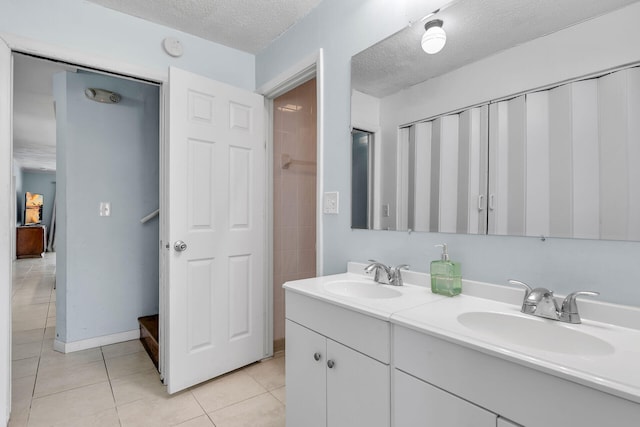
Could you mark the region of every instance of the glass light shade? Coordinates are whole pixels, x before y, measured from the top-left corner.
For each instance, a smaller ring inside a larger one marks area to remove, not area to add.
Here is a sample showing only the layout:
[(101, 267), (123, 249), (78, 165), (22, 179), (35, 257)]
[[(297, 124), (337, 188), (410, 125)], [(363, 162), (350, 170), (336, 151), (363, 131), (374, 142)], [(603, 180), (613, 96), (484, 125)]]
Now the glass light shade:
[(426, 31), (422, 37), (421, 44), (422, 48), (426, 53), (430, 54), (434, 54), (440, 51), (444, 46), (446, 42), (446, 34), (442, 27), (436, 26), (432, 26)]

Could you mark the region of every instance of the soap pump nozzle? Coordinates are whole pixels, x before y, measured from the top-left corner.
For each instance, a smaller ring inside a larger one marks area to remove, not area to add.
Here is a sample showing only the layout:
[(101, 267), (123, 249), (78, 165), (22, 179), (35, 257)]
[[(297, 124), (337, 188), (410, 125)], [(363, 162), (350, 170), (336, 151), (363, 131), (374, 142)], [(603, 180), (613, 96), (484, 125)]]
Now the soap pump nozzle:
[(446, 243), (441, 244), (435, 245), (435, 247), (441, 247), (443, 248), (441, 256), (441, 260), (444, 261), (448, 261), (450, 260)]

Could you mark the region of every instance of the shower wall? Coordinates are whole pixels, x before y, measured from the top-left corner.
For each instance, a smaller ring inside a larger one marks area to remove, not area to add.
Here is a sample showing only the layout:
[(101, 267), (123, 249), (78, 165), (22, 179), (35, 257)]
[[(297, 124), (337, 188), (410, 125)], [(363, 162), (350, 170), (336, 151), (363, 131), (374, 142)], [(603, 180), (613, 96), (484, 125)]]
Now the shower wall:
[(274, 331), (275, 351), (284, 338), (284, 326), (285, 304), (282, 286), (285, 281), (316, 277), (316, 136), (317, 132), (316, 121), (316, 80), (313, 79), (274, 99), (274, 166), (274, 186), (273, 190), (274, 204), (274, 275), (273, 279), (274, 311)]

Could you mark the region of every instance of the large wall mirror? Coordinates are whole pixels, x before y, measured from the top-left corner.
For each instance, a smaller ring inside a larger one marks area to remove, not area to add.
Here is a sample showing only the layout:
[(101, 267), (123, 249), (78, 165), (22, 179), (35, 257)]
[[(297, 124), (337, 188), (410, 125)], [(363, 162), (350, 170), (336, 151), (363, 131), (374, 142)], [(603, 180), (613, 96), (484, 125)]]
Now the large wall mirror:
[[(506, 11), (504, 2), (459, 0), (352, 57), (352, 127), (353, 205), (359, 208), (352, 217), (353, 228), (623, 240), (640, 240), (640, 52), (632, 41), (640, 39), (640, 1), (562, 0), (560, 14), (558, 2), (513, 0)], [(419, 47), (425, 21), (441, 19), (448, 38), (444, 50), (429, 56)]]

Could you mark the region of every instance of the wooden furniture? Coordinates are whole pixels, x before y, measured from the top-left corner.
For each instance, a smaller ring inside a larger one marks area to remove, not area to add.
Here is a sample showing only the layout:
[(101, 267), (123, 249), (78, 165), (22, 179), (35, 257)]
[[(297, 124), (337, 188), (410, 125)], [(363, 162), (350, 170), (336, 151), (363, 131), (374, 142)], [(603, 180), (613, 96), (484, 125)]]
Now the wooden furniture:
[(140, 340), (143, 346), (152, 360), (157, 369), (158, 368), (159, 348), (158, 336), (159, 328), (159, 315), (152, 315), (138, 318), (140, 329)]
[(17, 258), (33, 258), (42, 257), (45, 251), (46, 243), (46, 234), (44, 226), (18, 226), (16, 233), (16, 254)]

